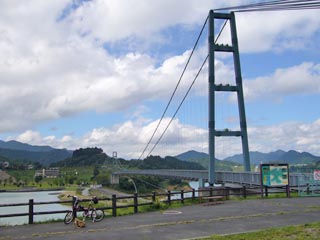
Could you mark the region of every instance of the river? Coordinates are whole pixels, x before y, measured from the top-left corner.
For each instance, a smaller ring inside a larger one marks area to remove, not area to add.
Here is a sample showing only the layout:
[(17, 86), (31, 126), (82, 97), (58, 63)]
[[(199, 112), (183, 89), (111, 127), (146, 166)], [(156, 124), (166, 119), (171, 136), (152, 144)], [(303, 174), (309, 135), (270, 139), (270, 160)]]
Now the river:
[[(28, 203), (29, 199), (33, 199), (35, 203), (36, 202), (42, 202), (59, 201), (58, 195), (63, 191), (42, 191), (38, 192), (0, 192), (0, 204), (19, 203)], [(28, 223), (28, 216), (24, 216), (20, 217), (16, 217), (0, 218), (0, 226), (7, 225), (20, 225)], [(59, 204), (51, 204), (47, 205), (34, 205), (34, 212), (44, 211), (48, 211), (67, 210), (71, 209), (71, 207)], [(15, 207), (0, 207), (0, 215), (4, 214), (23, 213), (28, 213), (28, 206), (17, 206)], [(38, 222), (57, 219), (63, 219), (66, 214), (49, 214), (45, 215), (38, 215), (34, 216), (34, 221)], [(197, 189), (199, 184), (197, 181), (188, 183), (192, 188)], [(180, 194), (176, 194), (172, 196), (172, 199), (180, 199)], [(187, 194), (186, 193), (186, 197), (191, 197), (191, 193)]]
[[(0, 204), (21, 203), (28, 203), (30, 199), (34, 199), (34, 202), (40, 202), (59, 201), (58, 195), (63, 191), (43, 191), (39, 192), (0, 192)], [(20, 217), (0, 218), (0, 226), (7, 225), (20, 225), (28, 223), (28, 216), (22, 216)], [(58, 204), (51, 204), (47, 205), (34, 205), (34, 212), (45, 211), (51, 211), (64, 210), (71, 209), (71, 205), (70, 207), (64, 205)], [(28, 211), (28, 206), (18, 206), (14, 207), (0, 207), (0, 214), (27, 213)], [(34, 216), (34, 221), (37, 222), (50, 220), (57, 219), (63, 219), (65, 214), (50, 214), (48, 215), (38, 215)]]

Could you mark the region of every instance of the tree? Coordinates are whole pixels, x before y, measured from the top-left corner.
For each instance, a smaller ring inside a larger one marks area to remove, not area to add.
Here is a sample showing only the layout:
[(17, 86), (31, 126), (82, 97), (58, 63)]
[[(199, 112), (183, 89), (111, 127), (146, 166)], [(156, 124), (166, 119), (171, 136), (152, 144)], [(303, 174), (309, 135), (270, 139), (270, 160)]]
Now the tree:
[(41, 176), (35, 176), (35, 182), (38, 183), (44, 178)]
[(93, 170), (93, 177), (96, 178), (99, 174), (100, 173), (99, 170), (98, 166), (95, 166)]

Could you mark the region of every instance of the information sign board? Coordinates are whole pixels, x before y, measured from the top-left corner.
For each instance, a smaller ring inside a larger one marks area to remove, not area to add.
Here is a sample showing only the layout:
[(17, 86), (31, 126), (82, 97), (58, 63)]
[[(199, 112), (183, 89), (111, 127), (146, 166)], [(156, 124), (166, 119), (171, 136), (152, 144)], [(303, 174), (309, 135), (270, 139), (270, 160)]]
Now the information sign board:
[(288, 164), (261, 164), (261, 177), (262, 185), (271, 187), (276, 186), (285, 186), (289, 184), (289, 175)]

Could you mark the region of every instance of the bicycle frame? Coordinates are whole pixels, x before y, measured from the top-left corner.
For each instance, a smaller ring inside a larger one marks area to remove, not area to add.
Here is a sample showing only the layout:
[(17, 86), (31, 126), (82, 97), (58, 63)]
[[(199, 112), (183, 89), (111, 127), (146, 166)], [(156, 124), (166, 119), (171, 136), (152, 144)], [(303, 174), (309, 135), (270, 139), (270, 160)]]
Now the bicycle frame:
[(72, 197), (72, 211), (70, 211), (66, 214), (64, 222), (67, 224), (68, 224), (77, 217), (77, 212), (82, 211), (84, 222), (87, 217), (91, 217), (93, 221), (93, 222), (97, 222), (101, 221), (104, 217), (104, 211), (100, 209), (97, 210), (93, 205), (98, 203), (98, 199), (96, 197), (92, 197), (88, 205), (88, 207), (84, 207), (79, 204), (80, 203), (80, 199), (76, 196), (70, 196), (70, 195), (67, 197)]

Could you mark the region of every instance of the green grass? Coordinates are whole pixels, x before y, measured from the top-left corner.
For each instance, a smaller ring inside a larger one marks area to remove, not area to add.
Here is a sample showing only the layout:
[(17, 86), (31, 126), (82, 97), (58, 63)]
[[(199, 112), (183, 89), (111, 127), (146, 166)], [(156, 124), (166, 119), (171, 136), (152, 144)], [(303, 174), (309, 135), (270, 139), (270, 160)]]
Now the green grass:
[(320, 222), (308, 224), (301, 225), (291, 226), (276, 228), (271, 228), (259, 231), (246, 233), (227, 235), (214, 235), (209, 237), (201, 238), (197, 238), (195, 239), (208, 240), (257, 240), (255, 239), (264, 240), (306, 240), (304, 239), (311, 240), (315, 240), (319, 239), (320, 233)]

